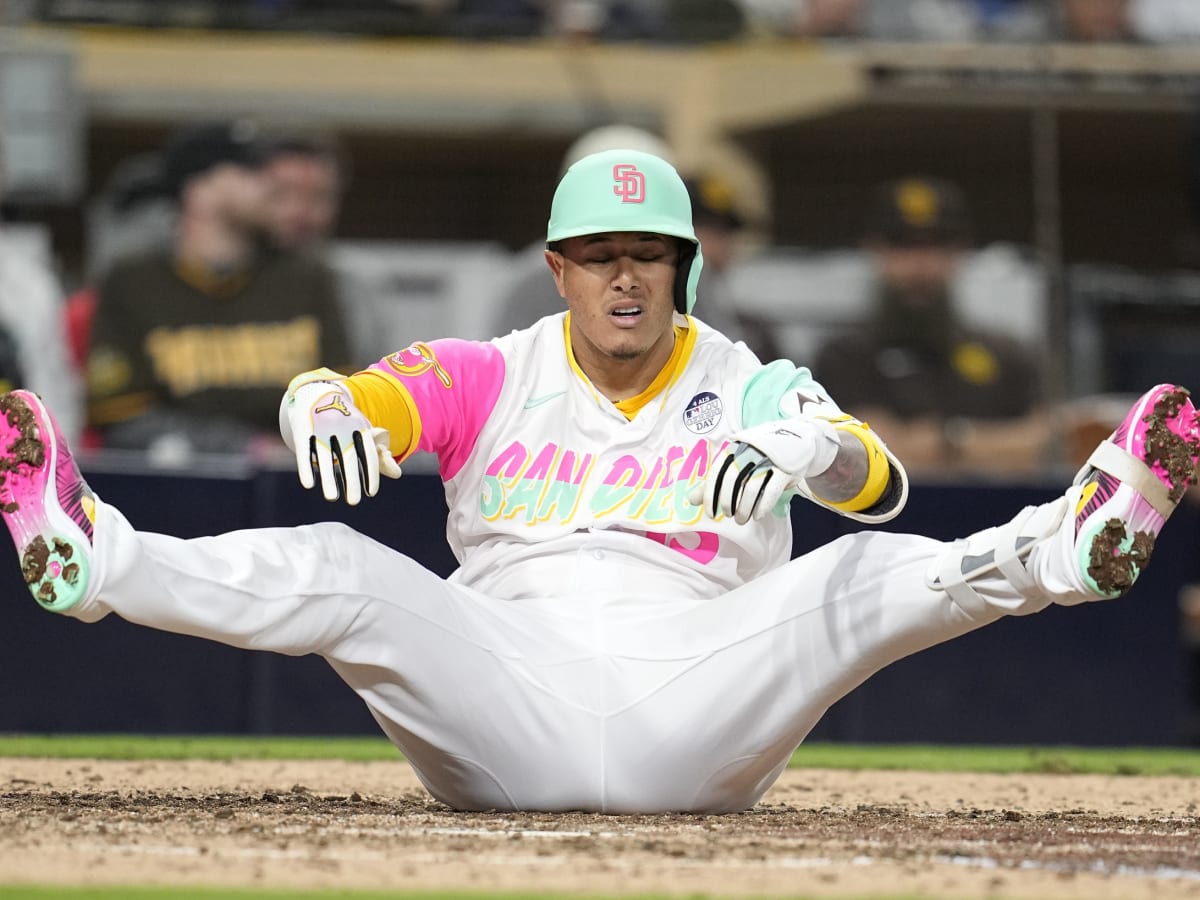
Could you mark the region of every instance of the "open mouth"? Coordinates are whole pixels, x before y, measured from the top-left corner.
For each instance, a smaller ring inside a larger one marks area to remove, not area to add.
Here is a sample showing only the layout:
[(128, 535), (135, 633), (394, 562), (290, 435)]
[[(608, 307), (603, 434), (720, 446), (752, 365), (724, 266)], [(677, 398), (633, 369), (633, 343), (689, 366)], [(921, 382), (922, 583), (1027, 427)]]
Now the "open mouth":
[(619, 319), (628, 319), (633, 318), (641, 314), (642, 310), (639, 305), (631, 305), (616, 308), (611, 311), (611, 315)]

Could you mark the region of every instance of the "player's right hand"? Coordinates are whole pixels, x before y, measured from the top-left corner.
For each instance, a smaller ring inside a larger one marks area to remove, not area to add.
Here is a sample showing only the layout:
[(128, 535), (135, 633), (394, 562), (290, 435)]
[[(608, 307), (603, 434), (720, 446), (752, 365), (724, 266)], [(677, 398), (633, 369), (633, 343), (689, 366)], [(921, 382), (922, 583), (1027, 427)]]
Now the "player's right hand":
[(301, 485), (310, 490), (319, 479), (323, 496), (331, 502), (343, 497), (349, 505), (357, 505), (364, 494), (370, 498), (378, 492), (380, 473), (396, 479), (402, 472), (389, 451), (387, 430), (374, 426), (357, 408), (342, 376), (328, 369), (318, 369), (296, 377), (288, 387), (281, 409), (281, 431), (285, 442), (296, 456), (298, 474)]

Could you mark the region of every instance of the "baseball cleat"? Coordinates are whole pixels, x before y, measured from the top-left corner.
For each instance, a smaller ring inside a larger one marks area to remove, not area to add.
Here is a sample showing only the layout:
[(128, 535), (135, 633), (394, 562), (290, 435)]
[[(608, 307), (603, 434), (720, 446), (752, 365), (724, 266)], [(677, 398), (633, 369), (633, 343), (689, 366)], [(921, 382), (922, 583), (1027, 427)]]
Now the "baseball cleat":
[(1086, 585), (1101, 597), (1117, 597), (1129, 590), (1150, 559), (1157, 536), (1187, 489), (1196, 481), (1200, 450), (1200, 420), (1185, 388), (1164, 383), (1143, 394), (1111, 436), (1099, 445), (1074, 480), (1083, 490), (1075, 509), (1075, 553)]
[(95, 508), (94, 497), (83, 478), (58, 427), (38, 397), (29, 391), (19, 390), (0, 396), (0, 513), (12, 536), (18, 553), (25, 582), (41, 606), (54, 612), (63, 612), (75, 606), (85, 595), (89, 578)]

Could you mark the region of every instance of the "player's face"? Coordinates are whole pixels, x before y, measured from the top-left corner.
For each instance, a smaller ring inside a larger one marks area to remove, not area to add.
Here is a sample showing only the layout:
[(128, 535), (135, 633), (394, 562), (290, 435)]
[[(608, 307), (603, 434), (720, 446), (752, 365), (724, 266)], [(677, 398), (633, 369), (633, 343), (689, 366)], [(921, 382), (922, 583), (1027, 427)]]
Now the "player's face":
[(923, 306), (944, 295), (955, 276), (961, 257), (961, 252), (958, 248), (949, 246), (930, 246), (896, 247), (879, 245), (875, 247), (875, 258), (883, 281), (895, 294), (912, 306)]
[(547, 251), (547, 258), (559, 292), (571, 310), (572, 342), (578, 351), (593, 352), (599, 357), (617, 360), (636, 360), (666, 345), (668, 352), (673, 343), (673, 288), (678, 258), (677, 239), (650, 233), (616, 232), (571, 238), (561, 242), (561, 253)]
[(217, 166), (200, 177), (193, 179), (188, 188), (188, 193), (192, 207), (232, 228), (248, 231), (259, 231), (265, 227), (267, 219), (267, 183), (261, 171), (229, 163)]
[(280, 246), (290, 249), (302, 249), (317, 243), (328, 236), (333, 227), (339, 204), (339, 180), (337, 168), (332, 160), (318, 156), (294, 153), (279, 155), (268, 163), (265, 170), (269, 187), (269, 223), (272, 236)]

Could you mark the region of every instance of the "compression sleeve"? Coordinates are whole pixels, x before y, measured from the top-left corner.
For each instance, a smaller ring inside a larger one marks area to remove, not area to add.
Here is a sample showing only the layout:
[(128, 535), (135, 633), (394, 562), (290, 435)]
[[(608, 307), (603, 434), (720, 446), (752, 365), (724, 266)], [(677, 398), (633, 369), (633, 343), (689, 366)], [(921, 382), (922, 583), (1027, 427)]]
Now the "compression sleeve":
[(353, 399), (356, 406), (373, 426), (385, 428), (389, 434), (389, 446), (392, 454), (397, 460), (402, 461), (416, 451), (420, 436), (420, 419), (411, 395), (397, 382), (372, 369), (367, 369), (347, 378), (345, 384)]

